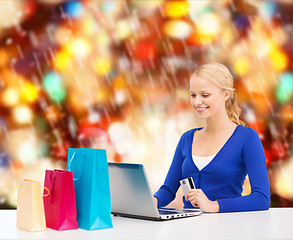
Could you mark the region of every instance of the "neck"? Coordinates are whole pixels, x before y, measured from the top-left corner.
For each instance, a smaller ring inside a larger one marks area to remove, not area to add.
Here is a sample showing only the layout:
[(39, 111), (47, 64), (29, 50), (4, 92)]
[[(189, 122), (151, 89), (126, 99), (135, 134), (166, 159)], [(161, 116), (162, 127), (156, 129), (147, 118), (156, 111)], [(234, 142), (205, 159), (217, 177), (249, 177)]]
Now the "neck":
[(213, 135), (224, 131), (228, 129), (226, 128), (235, 128), (235, 126), (236, 124), (231, 121), (227, 115), (225, 111), (224, 114), (218, 115), (208, 119), (206, 119), (206, 124), (205, 129), (206, 133)]

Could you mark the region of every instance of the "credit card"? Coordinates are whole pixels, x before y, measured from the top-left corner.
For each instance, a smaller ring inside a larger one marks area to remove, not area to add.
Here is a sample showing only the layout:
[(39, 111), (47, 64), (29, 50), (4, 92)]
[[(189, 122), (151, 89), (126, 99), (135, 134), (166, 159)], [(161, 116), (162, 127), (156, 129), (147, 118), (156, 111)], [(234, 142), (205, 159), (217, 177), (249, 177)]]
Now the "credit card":
[(191, 177), (181, 180), (180, 181), (181, 186), (184, 194), (185, 195), (187, 194), (189, 190), (194, 189), (195, 189), (195, 185), (194, 184), (193, 179), (194, 178)]

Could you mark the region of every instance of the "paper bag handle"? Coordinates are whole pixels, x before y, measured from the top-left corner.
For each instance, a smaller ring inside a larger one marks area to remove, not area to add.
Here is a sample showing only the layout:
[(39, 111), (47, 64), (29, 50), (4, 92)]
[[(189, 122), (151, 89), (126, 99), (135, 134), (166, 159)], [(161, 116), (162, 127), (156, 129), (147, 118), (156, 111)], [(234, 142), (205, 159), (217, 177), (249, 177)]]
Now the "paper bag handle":
[[(14, 201), (18, 202), (22, 200), (24, 197), (28, 189), (28, 188), (27, 186), (24, 192), (20, 198), (15, 200)], [(47, 197), (50, 193), (49, 189), (48, 188), (44, 186), (43, 188), (46, 190), (47, 190), (47, 194), (43, 195), (43, 197)], [(17, 189), (22, 186), (23, 185), (19, 185)]]
[(42, 195), (44, 196), (42, 197), (46, 197), (49, 196), (50, 192), (50, 191), (47, 187), (43, 186), (44, 189), (47, 190), (47, 193)]
[[(26, 187), (23, 194), (22, 195), (19, 199), (13, 200), (17, 202), (23, 199), (25, 195), (27, 190), (28, 190), (28, 187)], [(23, 185), (19, 185), (17, 188), (17, 189), (22, 186)]]
[[(69, 161), (68, 168), (69, 171), (71, 171), (71, 164), (73, 160), (76, 153), (75, 151)], [(82, 158), (81, 171), (82, 173), (84, 163), (85, 155), (87, 154), (83, 153), (82, 156), (83, 154)], [(81, 175), (77, 177), (74, 176), (74, 173), (73, 176), (74, 181), (76, 181), (80, 179)]]

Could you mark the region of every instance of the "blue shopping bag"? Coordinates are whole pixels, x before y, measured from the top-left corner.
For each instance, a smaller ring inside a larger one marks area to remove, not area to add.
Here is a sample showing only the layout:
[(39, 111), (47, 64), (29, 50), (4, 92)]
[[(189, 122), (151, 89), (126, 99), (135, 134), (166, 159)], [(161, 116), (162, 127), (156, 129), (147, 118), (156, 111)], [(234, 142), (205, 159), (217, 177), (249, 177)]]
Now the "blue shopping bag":
[(106, 150), (102, 149), (78, 148), (80, 149), (69, 148), (68, 151), (67, 166), (67, 170), (73, 172), (74, 181), (76, 198), (77, 219), (79, 228), (87, 230), (94, 230), (99, 229), (112, 228), (111, 207), (110, 189), (108, 167)]

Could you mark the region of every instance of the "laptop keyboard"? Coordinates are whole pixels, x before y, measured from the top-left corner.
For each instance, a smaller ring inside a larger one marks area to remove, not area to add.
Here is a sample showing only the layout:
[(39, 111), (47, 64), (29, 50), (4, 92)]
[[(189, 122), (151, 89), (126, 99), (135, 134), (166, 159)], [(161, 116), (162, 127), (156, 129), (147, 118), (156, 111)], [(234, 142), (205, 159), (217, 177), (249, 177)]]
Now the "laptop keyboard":
[(164, 208), (158, 208), (159, 214), (162, 215), (177, 214), (191, 213), (197, 210), (198, 209), (180, 209)]
[(174, 211), (169, 210), (159, 209), (157, 210), (159, 210), (159, 214), (162, 215), (179, 214), (178, 213), (180, 212), (176, 211), (172, 210)]

